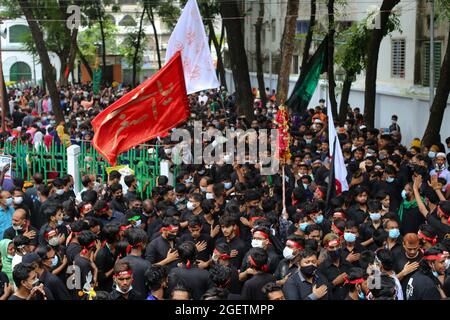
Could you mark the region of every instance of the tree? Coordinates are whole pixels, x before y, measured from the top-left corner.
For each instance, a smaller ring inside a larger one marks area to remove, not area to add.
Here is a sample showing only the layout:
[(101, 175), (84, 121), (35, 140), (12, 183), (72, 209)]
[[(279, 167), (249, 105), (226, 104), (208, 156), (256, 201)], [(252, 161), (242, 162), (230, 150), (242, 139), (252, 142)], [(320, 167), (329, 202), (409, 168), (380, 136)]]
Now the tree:
[(166, 23), (169, 29), (173, 29), (178, 18), (180, 14), (180, 10), (178, 6), (174, 5), (174, 3), (170, 1), (166, 2), (161, 0), (143, 0), (143, 5), (147, 10), (147, 16), (152, 26), (154, 37), (159, 69), (162, 67), (162, 61), (161, 57), (159, 40), (155, 22), (155, 15), (161, 18), (164, 23)]
[(312, 39), (313, 34), (315, 25), (316, 17), (316, 0), (311, 0), (310, 7), (311, 5), (310, 17), (310, 21), (304, 47), (303, 51), (301, 69), (302, 73), (309, 59), (309, 52), (311, 47)]
[(263, 61), (261, 49), (261, 37), (262, 27), (264, 15), (264, 0), (259, 0), (259, 11), (257, 21), (255, 25), (256, 55), (257, 74), (259, 93), (260, 91), (260, 98), (263, 106), (265, 106), (267, 102), (267, 97), (265, 91), (265, 86), (263, 68)]
[(18, 0), (18, 3), (24, 14), (29, 26), (32, 35), (36, 45), (36, 49), (39, 55), (40, 61), (42, 65), (43, 70), (45, 79), (49, 92), (53, 107), (53, 111), (58, 122), (64, 121), (64, 116), (62, 111), (60, 107), (60, 100), (58, 91), (54, 79), (53, 68), (50, 62), (50, 60), (44, 39), (44, 36), (40, 27), (38, 23), (38, 17), (36, 17), (33, 11), (33, 7), (31, 2), (27, 0)]
[(335, 28), (334, 17), (335, 13), (334, 10), (335, 0), (328, 0), (328, 6), (327, 4), (328, 10), (328, 53), (327, 57), (328, 59), (328, 72), (327, 70), (329, 94), (331, 107), (331, 108), (334, 119), (338, 119), (337, 110), (337, 103), (335, 93), (335, 88), (336, 86), (334, 78), (334, 52), (335, 42), (334, 38), (335, 34)]
[(380, 25), (374, 28), (371, 31), (369, 42), (367, 48), (367, 63), (365, 83), (364, 117), (367, 125), (370, 128), (374, 128), (375, 116), (376, 82), (377, 78), (377, 74), (378, 58), (381, 42), (384, 36), (387, 34), (389, 18), (393, 9), (401, 0), (383, 0), (379, 13)]
[(298, 14), (299, 4), (299, 0), (288, 0), (283, 35), (281, 43), (281, 63), (278, 77), (277, 92), (277, 98), (280, 103), (286, 101), (288, 92), (289, 84), (289, 78), (293, 52), (294, 50), (294, 41), (295, 37), (296, 25)]
[(219, 9), (222, 16), (227, 34), (227, 42), (228, 42), (231, 65), (236, 91), (236, 97), (237, 113), (240, 114), (245, 115), (248, 120), (254, 119), (253, 106), (253, 96), (251, 88), (249, 73), (248, 62), (244, 44), (245, 43), (242, 31), (242, 15), (239, 9), (237, 0), (227, 0), (225, 1), (220, 1)]
[[(450, 91), (450, 28), (449, 28), (447, 47), (443, 62), (441, 66), (440, 77), (438, 82), (434, 99), (430, 109), (430, 114), (426, 129), (421, 143), (426, 146), (440, 143), (440, 131)], [(441, 0), (436, 3), (437, 12), (439, 13), (439, 18), (449, 21), (450, 17), (450, 2), (443, 0)]]

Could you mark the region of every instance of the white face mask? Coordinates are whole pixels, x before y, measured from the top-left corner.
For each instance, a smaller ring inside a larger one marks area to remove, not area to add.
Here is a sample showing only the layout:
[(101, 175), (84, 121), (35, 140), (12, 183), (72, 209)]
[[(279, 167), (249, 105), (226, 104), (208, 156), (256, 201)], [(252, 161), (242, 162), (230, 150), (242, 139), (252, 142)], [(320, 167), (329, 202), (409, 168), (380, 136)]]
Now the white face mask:
[(57, 246), (59, 245), (59, 241), (58, 237), (52, 237), (54, 238), (50, 238), (48, 242), (50, 246)]
[(252, 247), (255, 248), (264, 248), (263, 240), (259, 240), (253, 239), (251, 243)]
[(290, 260), (291, 260), (295, 257), (294, 256), (293, 254), (294, 250), (288, 247), (285, 247), (283, 251), (283, 255), (285, 259)]
[(228, 190), (232, 188), (232, 183), (230, 182), (225, 182), (224, 185), (225, 189)]
[(186, 208), (191, 211), (193, 211), (195, 209), (194, 204), (190, 201), (188, 201), (186, 205)]
[(14, 197), (14, 204), (18, 205), (22, 204), (23, 200), (23, 197)]
[(206, 189), (208, 188), (200, 186), (201, 193), (202, 192), (206, 192)]
[(131, 291), (132, 290), (132, 286), (131, 285), (127, 291), (123, 291), (116, 283), (115, 288), (115, 290), (122, 294), (125, 294)]
[(62, 195), (64, 194), (64, 189), (57, 189), (56, 192), (56, 194), (61, 196)]
[(212, 193), (206, 193), (206, 199), (214, 199), (214, 194)]

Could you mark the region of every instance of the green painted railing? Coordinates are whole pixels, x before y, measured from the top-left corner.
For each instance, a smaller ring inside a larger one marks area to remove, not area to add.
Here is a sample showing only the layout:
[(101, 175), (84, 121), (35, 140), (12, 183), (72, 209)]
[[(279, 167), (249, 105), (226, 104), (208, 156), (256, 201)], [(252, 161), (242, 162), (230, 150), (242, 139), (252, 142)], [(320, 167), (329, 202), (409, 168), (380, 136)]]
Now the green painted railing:
[[(4, 143), (3, 154), (8, 155), (13, 157), (13, 168), (16, 172), (16, 176), (25, 180), (29, 180), (35, 172), (41, 172), (44, 176), (45, 182), (52, 177), (62, 176), (67, 174), (67, 153), (66, 148), (52, 143), (49, 150), (44, 145), (40, 145), (37, 149), (31, 144), (26, 144), (19, 142), (9, 142)], [(150, 197), (151, 191), (156, 185), (156, 180), (160, 173), (160, 161), (156, 147), (152, 147), (155, 152), (149, 153), (146, 145), (141, 145), (126, 152), (120, 155), (118, 161), (118, 165), (128, 165), (134, 172), (139, 182), (139, 191), (142, 197)], [(85, 174), (93, 174), (97, 177), (101, 177), (103, 181), (107, 181), (106, 167), (111, 167), (104, 158), (88, 143), (81, 143), (80, 148), (79, 162), (80, 168), (79, 172), (80, 177)], [(144, 195), (143, 191), (143, 187), (148, 181), (148, 186)]]

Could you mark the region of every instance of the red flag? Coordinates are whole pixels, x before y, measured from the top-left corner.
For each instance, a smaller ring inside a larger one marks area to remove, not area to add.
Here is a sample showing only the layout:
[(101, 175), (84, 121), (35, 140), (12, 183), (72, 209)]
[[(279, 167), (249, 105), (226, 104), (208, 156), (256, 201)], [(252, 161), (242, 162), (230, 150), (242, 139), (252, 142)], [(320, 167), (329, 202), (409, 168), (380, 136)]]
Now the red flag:
[(165, 133), (187, 119), (189, 110), (181, 56), (179, 51), (166, 65), (153, 76), (121, 98), (99, 114), (92, 122), (94, 130), (93, 145), (98, 152), (103, 155), (110, 164), (115, 165), (118, 155), (138, 145)]
[(65, 70), (65, 79), (68, 79), (70, 72), (68, 65)]

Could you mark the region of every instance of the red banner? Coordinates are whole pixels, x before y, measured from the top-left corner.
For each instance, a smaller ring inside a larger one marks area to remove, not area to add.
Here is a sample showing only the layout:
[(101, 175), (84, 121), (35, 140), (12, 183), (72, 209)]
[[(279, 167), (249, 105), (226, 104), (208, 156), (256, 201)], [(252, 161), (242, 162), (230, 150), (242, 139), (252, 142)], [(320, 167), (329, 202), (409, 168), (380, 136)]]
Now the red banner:
[(180, 51), (166, 64), (166, 65), (153, 76), (121, 98), (99, 114), (92, 122), (94, 130), (93, 145), (96, 149), (111, 165), (115, 165), (117, 156), (140, 144), (159, 136), (167, 135), (168, 131), (188, 119), (189, 108)]

